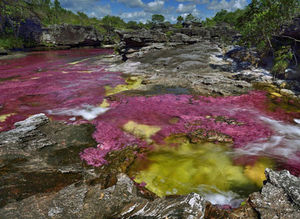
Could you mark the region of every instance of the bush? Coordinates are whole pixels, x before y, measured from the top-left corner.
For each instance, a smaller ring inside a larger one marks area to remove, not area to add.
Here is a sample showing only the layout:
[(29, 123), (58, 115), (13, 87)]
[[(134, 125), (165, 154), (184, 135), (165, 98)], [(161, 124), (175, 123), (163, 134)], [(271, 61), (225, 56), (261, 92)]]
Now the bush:
[(0, 38), (0, 48), (9, 49), (14, 49), (23, 48), (24, 44), (23, 40), (19, 38), (15, 38), (14, 36), (7, 36), (9, 37), (4, 37)]

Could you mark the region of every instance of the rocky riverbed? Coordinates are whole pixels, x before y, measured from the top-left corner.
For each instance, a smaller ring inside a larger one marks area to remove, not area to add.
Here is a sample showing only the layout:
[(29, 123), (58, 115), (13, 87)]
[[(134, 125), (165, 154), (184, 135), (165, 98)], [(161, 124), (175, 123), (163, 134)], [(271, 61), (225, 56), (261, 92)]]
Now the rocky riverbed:
[[(299, 85), (297, 80), (276, 80), (267, 70), (256, 67), (257, 61), (255, 54), (236, 47), (225, 47), (208, 39), (197, 38), (188, 32), (175, 35), (171, 40), (162, 36), (152, 39), (127, 35), (128, 41), (124, 40), (126, 51), (119, 56), (105, 50), (76, 50), (35, 53), (13, 60), (2, 60), (0, 90), (6, 95), (1, 95), (0, 138), (0, 170), (2, 177), (0, 187), (0, 218), (7, 218), (216, 218), (300, 218), (300, 187), (299, 140)], [(206, 32), (205, 37), (214, 35)], [(127, 61), (123, 62), (125, 54)]]

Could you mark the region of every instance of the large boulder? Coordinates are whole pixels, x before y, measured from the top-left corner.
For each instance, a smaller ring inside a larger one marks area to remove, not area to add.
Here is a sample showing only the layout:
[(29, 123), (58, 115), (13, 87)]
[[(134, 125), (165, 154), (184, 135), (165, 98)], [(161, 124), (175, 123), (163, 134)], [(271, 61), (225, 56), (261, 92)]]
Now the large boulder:
[(300, 218), (300, 179), (292, 175), (287, 171), (276, 172), (269, 169), (266, 169), (265, 173), (267, 178), (265, 184), (260, 192), (251, 194), (249, 200), (249, 201), (252, 206), (259, 214), (261, 219), (267, 219), (280, 218), (291, 219)]
[(100, 34), (98, 32), (95, 28), (88, 26), (83, 26), (66, 24), (63, 24), (59, 25), (53, 25), (43, 29), (42, 32), (40, 39), (39, 44), (43, 45), (64, 46), (78, 47), (81, 46), (100, 46), (100, 45), (103, 40), (103, 36)]

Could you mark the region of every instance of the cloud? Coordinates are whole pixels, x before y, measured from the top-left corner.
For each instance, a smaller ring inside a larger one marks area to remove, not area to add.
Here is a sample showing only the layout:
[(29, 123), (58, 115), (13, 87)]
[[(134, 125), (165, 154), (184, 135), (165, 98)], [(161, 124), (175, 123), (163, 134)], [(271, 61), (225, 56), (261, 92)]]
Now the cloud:
[(207, 4), (211, 1), (209, 0), (175, 0), (178, 2), (188, 2), (198, 4)]
[(102, 6), (97, 6), (92, 8), (91, 12), (88, 13), (88, 15), (92, 17), (96, 17), (100, 18), (106, 16), (106, 15), (110, 15), (112, 13), (110, 5), (106, 5)]
[(177, 9), (176, 12), (181, 13), (190, 13), (194, 10), (196, 9), (196, 5), (192, 4), (186, 5), (182, 4), (179, 4)]
[(140, 0), (117, 0), (117, 2), (123, 3), (127, 6), (130, 7), (134, 7), (132, 8), (137, 7), (143, 7), (146, 5)]
[(122, 13), (120, 17), (124, 19), (133, 20), (142, 19), (140, 18), (145, 18), (148, 14), (146, 12), (142, 11), (138, 11), (136, 12), (132, 12)]
[(229, 11), (233, 11), (237, 9), (241, 9), (248, 5), (247, 0), (232, 0), (228, 1), (224, 0), (218, 1), (220, 0), (213, 0), (208, 6), (207, 8), (210, 10), (213, 10), (218, 11), (223, 9)]
[(61, 6), (70, 10), (77, 11), (84, 11), (89, 10), (89, 9), (97, 4), (98, 0), (60, 0)]
[(145, 5), (144, 9), (146, 12), (159, 13), (163, 11), (164, 10), (164, 6), (165, 2), (161, 0), (156, 0), (151, 2), (150, 2)]

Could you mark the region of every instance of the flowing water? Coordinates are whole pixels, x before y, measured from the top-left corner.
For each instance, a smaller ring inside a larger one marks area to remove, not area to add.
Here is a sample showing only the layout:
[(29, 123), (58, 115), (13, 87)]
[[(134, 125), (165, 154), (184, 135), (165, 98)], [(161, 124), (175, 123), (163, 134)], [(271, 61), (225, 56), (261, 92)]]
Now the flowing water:
[(30, 53), (25, 57), (0, 61), (0, 131), (12, 129), (14, 123), (36, 113), (46, 113), (51, 119), (62, 120), (74, 124), (89, 122), (95, 124), (96, 130), (93, 136), (99, 144), (96, 148), (88, 148), (78, 154), (84, 162), (97, 167), (106, 164), (105, 156), (109, 151), (122, 149), (134, 145), (148, 149), (148, 152), (139, 155), (129, 174), (139, 183), (160, 196), (198, 192), (215, 204), (237, 206), (250, 193), (257, 190), (262, 186), (265, 168), (287, 169), (296, 175), (300, 175), (300, 127), (299, 123), (300, 113), (297, 103), (285, 100), (275, 95), (269, 95), (261, 91), (254, 91), (244, 95), (227, 97), (207, 97), (191, 95), (185, 90), (181, 92), (171, 92), (173, 89), (165, 89), (161, 93), (157, 90), (136, 95), (133, 91), (130, 96), (122, 94), (122, 91), (137, 89), (143, 80), (137, 77), (123, 78), (120, 72), (107, 72), (105, 66), (96, 61), (104, 55), (112, 54), (110, 50), (93, 49), (41, 52)]

